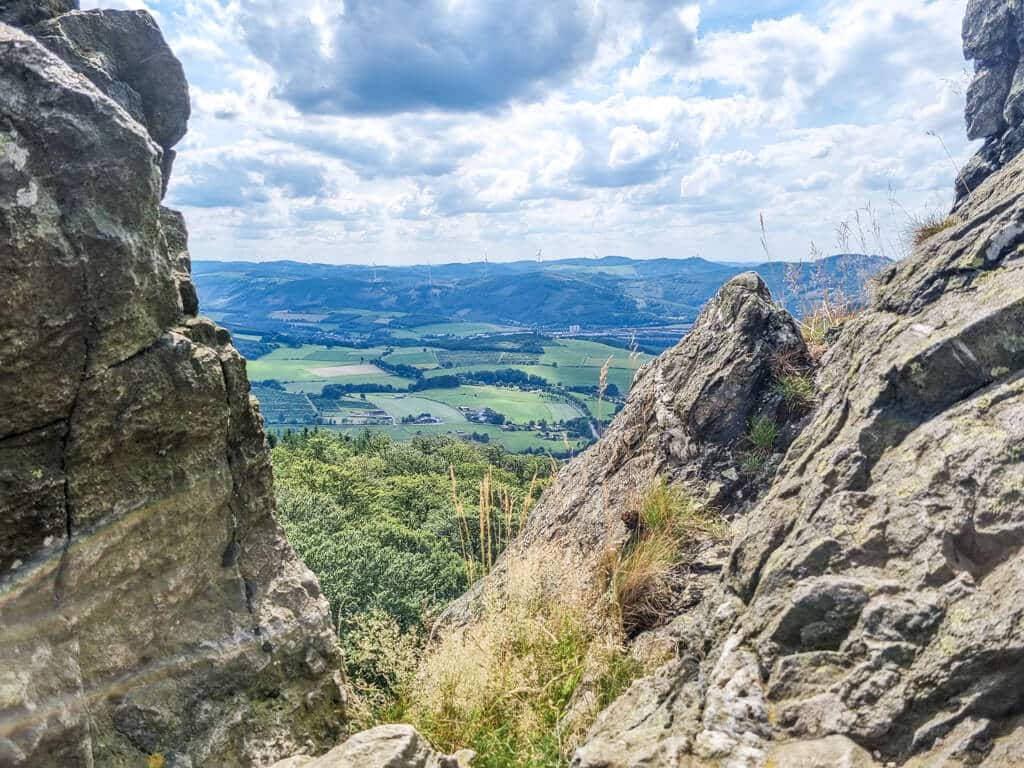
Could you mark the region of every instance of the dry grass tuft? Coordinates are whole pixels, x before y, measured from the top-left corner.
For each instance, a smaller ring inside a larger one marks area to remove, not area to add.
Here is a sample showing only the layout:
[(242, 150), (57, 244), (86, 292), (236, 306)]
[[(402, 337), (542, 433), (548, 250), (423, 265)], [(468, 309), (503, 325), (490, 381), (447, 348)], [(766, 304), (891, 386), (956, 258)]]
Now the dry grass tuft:
[(956, 216), (931, 213), (922, 217), (918, 217), (911, 222), (911, 240), (915, 246), (921, 246), (935, 235), (960, 223)]
[[(628, 661), (617, 632), (601, 620), (600, 595), (583, 579), (584, 568), (578, 563), (567, 561), (564, 551), (554, 548), (536, 549), (508, 561), (504, 584), (485, 595), (482, 615), (470, 626), (445, 633), (424, 657), (407, 694), (409, 720), (445, 752), (469, 747), (477, 751), (483, 765), (563, 765), (598, 712), (598, 707), (614, 698), (642, 671)], [(591, 694), (581, 710), (584, 688)]]
[(534, 474), (525, 497), (518, 499), (512, 491), (494, 480), (493, 469), (489, 467), (487, 472), (479, 483), (475, 525), (471, 525), (470, 518), (459, 492), (454, 466), (450, 465), (449, 472), (451, 498), (459, 526), (460, 552), (465, 566), (469, 584), (473, 584), (492, 570), (497, 559), (515, 536), (521, 533), (534, 501), (534, 494), (539, 486), (538, 474)]
[(603, 558), (603, 568), (608, 579), (612, 607), (625, 636), (631, 637), (660, 623), (670, 611), (674, 600), (673, 575), (684, 562), (686, 544), (696, 538), (719, 540), (728, 537), (728, 526), (696, 499), (679, 486), (671, 486), (661, 477), (637, 503), (637, 509), (625, 511), (623, 518), (633, 522), (634, 533), (621, 552), (606, 549)]

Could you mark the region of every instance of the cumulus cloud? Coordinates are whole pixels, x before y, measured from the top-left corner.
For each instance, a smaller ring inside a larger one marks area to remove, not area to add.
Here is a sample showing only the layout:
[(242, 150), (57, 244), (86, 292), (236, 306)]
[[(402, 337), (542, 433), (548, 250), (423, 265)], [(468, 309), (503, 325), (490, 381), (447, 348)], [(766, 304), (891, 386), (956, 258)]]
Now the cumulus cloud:
[(427, 109), (465, 111), (492, 108), (517, 99), (534, 99), (566, 77), (592, 54), (601, 18), (588, 0), (523, 0), (509, 4), (500, 0), (348, 0), (343, 4), (312, 0), (298, 0), (285, 6), (273, 0), (251, 0), (240, 6), (239, 23), (252, 52), (276, 69), (281, 97), (306, 112), (351, 114), (388, 114)]
[(429, 258), (530, 257), (542, 246), (547, 254), (702, 255), (729, 260), (761, 259), (757, 215), (764, 210), (779, 257), (806, 254), (810, 239), (827, 249), (838, 222), (870, 202), (889, 232), (899, 231), (906, 216), (889, 199), (912, 211), (949, 205), (954, 170), (933, 130), (962, 163), (971, 150), (963, 135), (959, 24), (965, 0), (867, 0), (814, 3), (797, 0), (570, 0), (563, 2), (475, 0), (298, 0), (286, 4), (262, 0), (147, 0), (183, 60), (193, 86), (193, 119), (171, 185), (169, 201), (187, 208), (198, 256), (295, 257), (334, 261), (423, 261)]
[(172, 204), (205, 208), (239, 207), (268, 202), (275, 196), (299, 199), (321, 197), (327, 192), (328, 182), (324, 169), (316, 164), (286, 157), (273, 157), (254, 151), (230, 151), (208, 159), (190, 160), (179, 169), (171, 200)]

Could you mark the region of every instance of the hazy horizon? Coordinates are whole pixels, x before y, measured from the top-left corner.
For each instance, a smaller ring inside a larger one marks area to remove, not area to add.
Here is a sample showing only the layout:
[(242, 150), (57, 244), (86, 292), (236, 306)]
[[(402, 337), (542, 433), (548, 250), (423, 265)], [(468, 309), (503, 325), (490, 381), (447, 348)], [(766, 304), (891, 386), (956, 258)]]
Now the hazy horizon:
[(512, 7), (494, 0), (347, 0), (298, 0), (285, 6), (266, 0), (104, 0), (103, 7), (146, 8), (155, 15), (185, 68), (192, 86), (193, 119), (179, 150), (167, 203), (186, 212), (196, 259), (399, 265), (533, 259), (540, 248), (554, 260), (614, 253), (637, 259), (697, 256), (720, 262), (763, 262), (759, 213), (765, 214), (772, 259), (807, 259), (812, 240), (824, 254), (843, 250), (834, 229), (848, 221), (856, 243), (857, 215), (873, 249), (896, 258), (908, 217), (949, 208), (955, 171), (972, 153), (963, 130), (964, 65), (959, 30), (965, 0), (868, 0), (855, 4), (769, 0), (753, 7), (738, 0), (577, 0), (556, 4), (527, 0)]

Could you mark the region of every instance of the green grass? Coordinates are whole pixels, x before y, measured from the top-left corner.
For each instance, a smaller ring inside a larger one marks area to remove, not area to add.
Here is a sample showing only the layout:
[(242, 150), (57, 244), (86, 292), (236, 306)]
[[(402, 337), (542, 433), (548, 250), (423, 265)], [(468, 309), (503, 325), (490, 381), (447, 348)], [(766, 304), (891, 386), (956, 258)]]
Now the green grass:
[(366, 397), (382, 409), (386, 411), (398, 421), (407, 416), (417, 416), (422, 413), (429, 413), (444, 420), (446, 424), (456, 425), (461, 430), (467, 423), (465, 417), (456, 409), (442, 402), (423, 396), (410, 396), (379, 394), (370, 394)]
[(488, 323), (461, 322), (431, 324), (415, 327), (414, 331), (421, 336), (436, 335), (468, 336), (476, 334), (487, 333), (504, 330), (501, 326)]
[[(317, 362), (326, 362), (332, 364), (356, 364), (370, 361), (381, 356), (384, 351), (384, 347), (377, 347), (366, 349), (358, 349), (341, 347), (335, 348), (316, 347), (306, 355), (305, 359)], [(267, 356), (258, 360), (264, 360), (271, 356)]]
[(370, 384), (380, 386), (389, 385), (399, 390), (405, 390), (412, 381), (392, 374), (383, 373), (379, 374), (335, 377), (327, 379), (318, 378), (302, 380), (292, 380), (280, 379), (288, 391), (318, 394), (322, 392), (324, 386), (329, 383), (352, 384)]
[(581, 415), (576, 407), (555, 399), (545, 393), (531, 392), (488, 386), (464, 386), (450, 390), (430, 390), (428, 396), (432, 399), (454, 406), (466, 406), (476, 408), (489, 407), (502, 414), (515, 423), (523, 424), (533, 421), (545, 420), (551, 422), (575, 418)]
[(439, 363), (439, 357), (444, 354), (446, 350), (428, 347), (398, 347), (390, 354), (383, 358), (387, 363), (417, 366), (427, 366), (436, 367)]

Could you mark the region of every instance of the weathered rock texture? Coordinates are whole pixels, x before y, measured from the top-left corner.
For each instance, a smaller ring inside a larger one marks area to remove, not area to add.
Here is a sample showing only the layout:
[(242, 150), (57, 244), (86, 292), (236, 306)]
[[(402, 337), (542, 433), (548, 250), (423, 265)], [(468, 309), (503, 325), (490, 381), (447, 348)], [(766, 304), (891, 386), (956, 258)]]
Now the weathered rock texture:
[(410, 725), (384, 725), (357, 734), (326, 754), (318, 758), (295, 756), (275, 764), (272, 768), (468, 768), (473, 757), (472, 751), (466, 749), (454, 756), (446, 756), (439, 753)]
[(33, 24), (68, 12), (77, 9), (79, 5), (78, 0), (0, 0), (0, 22), (16, 26), (24, 26)]
[(958, 201), (962, 200), (988, 176), (1003, 166), (1024, 148), (1024, 6), (1017, 0), (969, 0), (963, 26), (964, 55), (975, 62), (975, 74), (967, 92), (966, 118), (968, 139), (985, 139), (983, 147), (961, 172), (957, 185)]
[[(312, 574), (297, 560), (274, 519), (269, 456), (243, 364), (226, 331), (197, 316), (182, 216), (160, 207), (162, 150), (153, 140), (176, 141), (187, 120), (187, 93), (148, 16), (73, 13), (42, 25), (68, 36), (71, 67), (30, 36), (0, 23), (0, 455), (0, 766), (145, 765), (148, 754), (161, 753), (167, 766), (237, 766), (264, 764), (300, 749), (312, 751), (335, 742), (343, 722), (339, 656), (327, 605)], [(97, 50), (89, 80), (75, 72), (93, 43)], [(145, 69), (140, 46), (152, 44), (162, 67)], [(130, 83), (138, 102), (115, 83)]]

